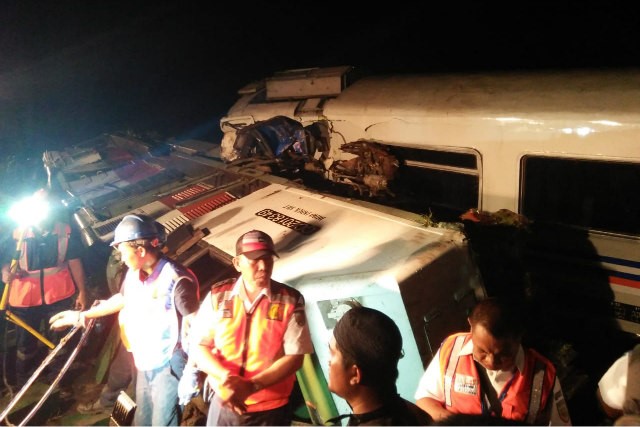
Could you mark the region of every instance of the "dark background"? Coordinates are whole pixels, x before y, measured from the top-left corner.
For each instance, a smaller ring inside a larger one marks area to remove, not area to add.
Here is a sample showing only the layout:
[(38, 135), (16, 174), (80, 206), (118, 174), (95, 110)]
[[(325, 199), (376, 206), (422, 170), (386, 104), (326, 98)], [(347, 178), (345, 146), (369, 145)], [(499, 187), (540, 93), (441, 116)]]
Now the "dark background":
[(286, 69), (324, 66), (351, 65), (366, 73), (476, 72), (502, 70), (620, 67), (640, 66), (640, 18), (632, 2), (447, 2), (443, 4), (432, 1), (392, 2), (285, 2), (281, 1), (241, 2), (137, 2), (8, 0), (0, 2), (0, 144), (6, 153), (33, 153), (83, 141), (103, 133), (116, 131), (153, 132), (165, 137), (219, 140), (218, 122), (236, 98), (236, 91), (249, 82)]

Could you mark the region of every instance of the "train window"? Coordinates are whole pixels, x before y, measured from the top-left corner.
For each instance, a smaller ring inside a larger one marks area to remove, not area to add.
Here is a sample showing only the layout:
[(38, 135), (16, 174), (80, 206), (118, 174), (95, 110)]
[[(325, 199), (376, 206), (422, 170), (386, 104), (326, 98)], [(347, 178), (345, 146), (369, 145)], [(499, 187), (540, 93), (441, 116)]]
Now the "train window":
[(451, 151), (431, 149), (419, 149), (393, 146), (391, 152), (397, 157), (401, 164), (396, 177), (392, 183), (392, 190), (397, 195), (396, 206), (411, 211), (425, 214), (431, 212), (437, 221), (458, 221), (461, 214), (472, 208), (480, 208), (480, 179), (481, 171), (480, 154), (473, 150), (461, 151)]
[(541, 156), (524, 156), (521, 161), (521, 189), (520, 212), (535, 221), (573, 226), (607, 232), (640, 236), (640, 163), (584, 159), (556, 158)]

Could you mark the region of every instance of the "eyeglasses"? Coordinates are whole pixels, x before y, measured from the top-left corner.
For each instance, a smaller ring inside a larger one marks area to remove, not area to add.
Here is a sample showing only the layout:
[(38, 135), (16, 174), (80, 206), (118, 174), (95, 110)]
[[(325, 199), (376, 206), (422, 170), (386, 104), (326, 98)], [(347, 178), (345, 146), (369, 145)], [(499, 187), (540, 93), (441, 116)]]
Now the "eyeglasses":
[(144, 246), (135, 241), (124, 241), (126, 242), (121, 242), (113, 245), (113, 248), (119, 251), (121, 245), (132, 247), (135, 247)]

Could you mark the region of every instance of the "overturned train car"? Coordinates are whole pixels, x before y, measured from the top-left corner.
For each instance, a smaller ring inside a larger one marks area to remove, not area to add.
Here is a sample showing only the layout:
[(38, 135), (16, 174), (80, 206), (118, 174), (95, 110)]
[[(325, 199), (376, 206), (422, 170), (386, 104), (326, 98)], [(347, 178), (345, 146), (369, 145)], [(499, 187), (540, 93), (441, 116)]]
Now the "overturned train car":
[(168, 233), (168, 255), (190, 267), (200, 279), (204, 292), (212, 283), (235, 274), (231, 261), (237, 236), (251, 229), (261, 229), (273, 237), (280, 257), (274, 267), (273, 278), (298, 288), (305, 297), (315, 354), (308, 357), (298, 375), (299, 390), (304, 398), (299, 408), (309, 422), (318, 424), (349, 409), (347, 403), (327, 390), (328, 342), (333, 327), (352, 299), (381, 310), (396, 320), (403, 336), (405, 357), (401, 360), (398, 389), (403, 397), (412, 400), (419, 376), (447, 334), (467, 328), (466, 315), (476, 300), (486, 296), (480, 275), (463, 234), (457, 230), (424, 226), (419, 215), (362, 201), (351, 200), (312, 190), (293, 181), (274, 176), (253, 165), (230, 165), (220, 161), (218, 147), (201, 141), (186, 141), (172, 144), (150, 142), (128, 135), (104, 135), (96, 139), (60, 152), (47, 152), (43, 158), (52, 178), (68, 196), (66, 203), (75, 208), (75, 218), (87, 245), (108, 245), (121, 218), (130, 212), (151, 215), (164, 225)]

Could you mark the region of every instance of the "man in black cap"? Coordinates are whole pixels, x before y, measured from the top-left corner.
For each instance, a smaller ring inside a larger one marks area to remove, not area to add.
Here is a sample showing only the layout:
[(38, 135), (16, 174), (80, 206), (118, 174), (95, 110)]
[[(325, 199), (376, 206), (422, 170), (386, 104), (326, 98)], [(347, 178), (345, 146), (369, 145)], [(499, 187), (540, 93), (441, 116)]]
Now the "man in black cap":
[(353, 303), (354, 307), (347, 311), (336, 324), (329, 347), (330, 353), (328, 386), (331, 391), (346, 400), (354, 413), (333, 418), (331, 421), (349, 417), (348, 425), (430, 425), (431, 418), (413, 403), (406, 400), (398, 394), (396, 384), (398, 376), (398, 361), (403, 356), (401, 332), (392, 319), (380, 311)]
[[(304, 355), (314, 352), (305, 315), (305, 304), (303, 296), (296, 289), (271, 279), (276, 251), (271, 237), (262, 231), (253, 230), (241, 235), (236, 244), (236, 255), (233, 259), (233, 264), (240, 276), (213, 285), (210, 293), (204, 298), (191, 330), (191, 355), (199, 369), (207, 374), (207, 384), (215, 393), (210, 403), (206, 425), (291, 425), (293, 410), (290, 406), (289, 399), (293, 388), (296, 371), (302, 366)], [(211, 398), (207, 392), (204, 398)]]

